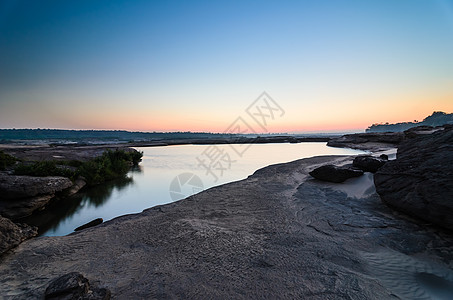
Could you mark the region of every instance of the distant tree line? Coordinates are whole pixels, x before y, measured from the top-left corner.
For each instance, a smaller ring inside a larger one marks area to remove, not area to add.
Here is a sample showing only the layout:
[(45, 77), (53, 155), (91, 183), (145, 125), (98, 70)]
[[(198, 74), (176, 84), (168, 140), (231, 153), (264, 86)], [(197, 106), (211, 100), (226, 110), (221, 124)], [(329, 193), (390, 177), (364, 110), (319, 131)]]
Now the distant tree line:
[(439, 111), (435, 111), (433, 114), (427, 117), (421, 122), (414, 120), (414, 122), (405, 122), (393, 124), (385, 123), (378, 124), (374, 124), (370, 126), (366, 129), (366, 132), (399, 132), (404, 131), (411, 128), (419, 126), (433, 126), (431, 127), (441, 126), (447, 124), (453, 124), (453, 113), (448, 114), (444, 112)]
[(134, 132), (118, 130), (71, 130), (49, 129), (0, 129), (0, 139), (5, 141), (10, 140), (58, 140), (58, 139), (79, 141), (80, 140), (107, 140), (130, 141), (150, 141), (174, 139), (195, 139), (218, 138), (228, 138), (234, 136), (231, 134), (201, 132)]

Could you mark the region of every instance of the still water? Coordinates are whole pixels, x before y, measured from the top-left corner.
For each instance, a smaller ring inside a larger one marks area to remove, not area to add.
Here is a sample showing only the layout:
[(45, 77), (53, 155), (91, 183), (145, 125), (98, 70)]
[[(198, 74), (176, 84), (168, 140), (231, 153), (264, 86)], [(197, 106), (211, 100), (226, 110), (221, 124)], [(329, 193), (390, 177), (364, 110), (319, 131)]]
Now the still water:
[(128, 173), (128, 178), (115, 181), (88, 189), (69, 199), (61, 201), (26, 221), (40, 227), (40, 234), (47, 236), (59, 236), (69, 234), (77, 227), (97, 218), (102, 218), (106, 221), (121, 215), (140, 212), (147, 208), (175, 201), (208, 188), (228, 182), (244, 179), (258, 169), (271, 164), (287, 162), (318, 155), (357, 155), (365, 152), (356, 150), (327, 147), (325, 143), (300, 143), (294, 144), (213, 145), (184, 145), (160, 147), (147, 147), (135, 148), (144, 153), (142, 161), (139, 166)]

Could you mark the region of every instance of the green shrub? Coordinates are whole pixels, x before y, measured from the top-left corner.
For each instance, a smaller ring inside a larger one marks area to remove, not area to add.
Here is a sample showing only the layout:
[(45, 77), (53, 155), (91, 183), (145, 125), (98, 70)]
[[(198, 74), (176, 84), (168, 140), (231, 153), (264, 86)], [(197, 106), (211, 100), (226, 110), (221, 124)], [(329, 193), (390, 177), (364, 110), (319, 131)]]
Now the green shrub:
[[(95, 185), (124, 176), (125, 176), (130, 169), (132, 165), (136, 165), (141, 159), (143, 153), (134, 151), (135, 152), (129, 152), (122, 150), (107, 150), (100, 156), (86, 162), (77, 161), (75, 160), (59, 162), (53, 161), (46, 161), (36, 162), (32, 164), (20, 164), (15, 169), (14, 174), (19, 175), (23, 175), (38, 176), (42, 177), (47, 176), (60, 176), (67, 177), (73, 180), (79, 176), (84, 176), (88, 185)], [(78, 168), (74, 171), (67, 167), (62, 166), (64, 165)]]
[(82, 164), (78, 170), (78, 174), (85, 177), (88, 185), (94, 185), (117, 178), (124, 176), (130, 169), (132, 165), (136, 164), (140, 161), (143, 154), (139, 152), (127, 152), (123, 150), (106, 150), (101, 156)]
[(75, 176), (75, 172), (63, 167), (58, 166), (56, 161), (41, 161), (40, 162), (36, 162), (32, 164), (21, 164), (16, 167), (14, 171), (14, 175), (26, 175), (42, 177), (49, 176), (60, 176), (67, 177), (73, 179)]
[(8, 154), (7, 154), (0, 150), (0, 170), (3, 170), (8, 167), (14, 165), (17, 160), (16, 158)]

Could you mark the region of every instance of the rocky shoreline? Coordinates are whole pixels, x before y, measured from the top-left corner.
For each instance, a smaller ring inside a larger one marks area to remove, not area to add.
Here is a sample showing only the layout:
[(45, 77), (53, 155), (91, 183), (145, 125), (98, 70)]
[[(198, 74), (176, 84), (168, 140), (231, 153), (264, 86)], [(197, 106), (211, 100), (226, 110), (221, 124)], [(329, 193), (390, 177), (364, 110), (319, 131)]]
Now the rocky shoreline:
[[(103, 291), (98, 298), (89, 298), (89, 288), (83, 291), (85, 299), (132, 298), (161, 299), (174, 298), (295, 299), (449, 299), (453, 297), (453, 234), (446, 225), (426, 221), (404, 209), (385, 205), (386, 197), (380, 177), (389, 175), (393, 169), (400, 170), (406, 159), (414, 156), (429, 161), (436, 154), (446, 170), (451, 170), (451, 127), (436, 134), (416, 134), (399, 141), (398, 159), (372, 168), (377, 174), (369, 173), (363, 164), (371, 159), (356, 159), (356, 166), (362, 165), (363, 175), (338, 183), (323, 182), (315, 179), (308, 174), (320, 166), (331, 165), (341, 168), (352, 166), (353, 156), (321, 156), (266, 167), (257, 171), (246, 179), (210, 189), (180, 201), (148, 209), (139, 214), (122, 216), (92, 228), (85, 229), (64, 237), (39, 237), (24, 242), (0, 257), (0, 294), (7, 299), (42, 299), (49, 289), (54, 292), (56, 283), (66, 287), (71, 281), (61, 283), (61, 277), (92, 285), (94, 291)], [(440, 171), (445, 173), (440, 185), (448, 190), (435, 195), (449, 195), (452, 187), (448, 171)], [(32, 229), (8, 223), (14, 232), (33, 233)], [(425, 168), (427, 179), (438, 176), (430, 168)], [(429, 144), (438, 151), (434, 154), (422, 150)], [(389, 143), (384, 143), (375, 149), (389, 148)], [(405, 181), (411, 182), (420, 175), (416, 174)], [(344, 144), (354, 143), (349, 136)], [(22, 241), (20, 236), (15, 240), (15, 246)], [(401, 176), (396, 172), (391, 176)]]
[[(160, 299), (175, 298), (225, 298), (246, 299), (255, 298), (291, 299), (298, 298), (323, 299), (434, 299), (440, 291), (432, 287), (441, 282), (448, 287), (453, 281), (453, 237), (450, 231), (418, 221), (405, 214), (400, 214), (383, 203), (375, 190), (372, 172), (347, 180), (343, 183), (327, 183), (313, 179), (309, 174), (313, 169), (328, 164), (340, 166), (350, 164), (353, 157), (323, 156), (270, 166), (257, 171), (246, 179), (216, 187), (174, 203), (151, 208), (139, 214), (122, 216), (97, 226), (63, 237), (42, 237), (28, 240), (1, 258), (0, 269), (0, 293), (10, 299), (41, 299), (49, 285), (57, 278), (73, 272), (81, 273), (94, 285), (110, 290), (112, 299), (133, 298)], [(443, 295), (451, 296), (447, 288)]]

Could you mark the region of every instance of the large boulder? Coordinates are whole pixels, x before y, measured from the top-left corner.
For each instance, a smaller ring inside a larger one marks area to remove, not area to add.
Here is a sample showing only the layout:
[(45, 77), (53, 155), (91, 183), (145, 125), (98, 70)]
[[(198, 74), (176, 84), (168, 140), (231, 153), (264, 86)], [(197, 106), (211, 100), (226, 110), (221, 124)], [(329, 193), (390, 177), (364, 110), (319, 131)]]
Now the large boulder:
[(387, 162), (375, 175), (374, 180), (377, 191), (385, 203), (398, 210), (412, 216), (449, 229), (453, 229), (453, 128), (446, 128), (442, 131), (437, 131), (429, 135), (422, 135), (402, 143), (398, 149), (396, 160)]
[(363, 175), (363, 171), (346, 167), (340, 167), (333, 165), (325, 165), (315, 169), (308, 174), (319, 180), (337, 183), (341, 183), (350, 178), (357, 177)]
[(32, 237), (37, 235), (37, 228), (33, 227), (23, 224), (15, 224), (10, 220), (1, 216), (0, 217), (0, 255), (11, 249), (15, 247), (25, 240)]
[(366, 172), (370, 172), (374, 173), (380, 168), (387, 162), (387, 160), (379, 158), (374, 157), (369, 155), (362, 155), (354, 158), (353, 163), (353, 167), (357, 168)]

